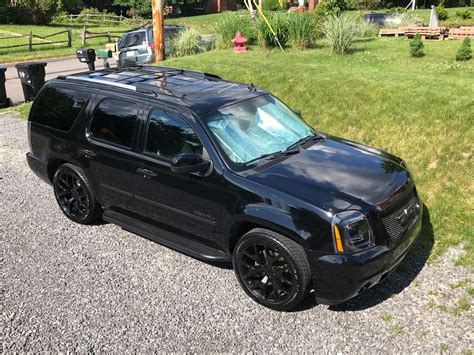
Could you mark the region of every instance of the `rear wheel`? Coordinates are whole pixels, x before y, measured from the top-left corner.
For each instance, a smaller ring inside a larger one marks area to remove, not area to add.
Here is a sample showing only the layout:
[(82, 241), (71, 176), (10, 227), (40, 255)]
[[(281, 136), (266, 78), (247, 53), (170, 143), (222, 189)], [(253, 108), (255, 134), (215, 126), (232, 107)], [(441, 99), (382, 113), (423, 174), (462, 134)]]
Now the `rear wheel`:
[(300, 303), (306, 295), (310, 279), (310, 270), (306, 255), (302, 247), (294, 241), (275, 232), (263, 229), (254, 229), (243, 236), (239, 241), (234, 252), (233, 258), (234, 270), (239, 283), (248, 295), (260, 304), (273, 309), (283, 311), (290, 310)]
[(62, 211), (67, 217), (75, 222), (85, 224), (91, 223), (99, 218), (101, 213), (101, 209), (95, 198), (93, 191), (82, 169), (72, 164), (63, 164), (57, 170), (53, 178), (53, 186), (56, 199)]

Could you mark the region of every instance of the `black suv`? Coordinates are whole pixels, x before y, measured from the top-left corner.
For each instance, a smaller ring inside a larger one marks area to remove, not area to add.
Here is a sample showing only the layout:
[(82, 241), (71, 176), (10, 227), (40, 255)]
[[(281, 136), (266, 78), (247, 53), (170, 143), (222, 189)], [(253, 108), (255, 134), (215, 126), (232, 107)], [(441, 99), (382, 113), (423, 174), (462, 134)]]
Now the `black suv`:
[(384, 279), (401, 261), (420, 231), (422, 208), (412, 178), (403, 160), (382, 151), (315, 131), (301, 117), (272, 95), (254, 86), (226, 81), (214, 75), (171, 68), (143, 66), (82, 73), (49, 81), (35, 100), (30, 113), (28, 127), (30, 151), (27, 155), (28, 164), (39, 177), (53, 185), (55, 197), (63, 213), (74, 222), (88, 224), (99, 218), (119, 225), (125, 229), (197, 258), (218, 262), (232, 262), (238, 281), (247, 294), (259, 303), (276, 310), (288, 310), (295, 307), (312, 288), (318, 302), (325, 304), (342, 303)]

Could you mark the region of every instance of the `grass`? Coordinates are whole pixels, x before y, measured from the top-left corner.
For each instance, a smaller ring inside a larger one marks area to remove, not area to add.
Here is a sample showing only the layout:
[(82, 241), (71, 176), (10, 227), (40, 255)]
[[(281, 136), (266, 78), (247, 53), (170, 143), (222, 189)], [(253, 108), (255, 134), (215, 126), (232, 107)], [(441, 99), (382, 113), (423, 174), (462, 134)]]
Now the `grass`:
[(385, 313), (380, 316), (380, 317), (384, 322), (388, 323), (392, 321), (393, 319), (393, 318), (392, 314), (388, 313)]
[(392, 326), (391, 324), (390, 330), (393, 334), (402, 336), (405, 332), (402, 326), (401, 326), (397, 324), (393, 324)]
[(419, 193), (429, 211), (431, 226), (425, 223), (424, 232), (429, 239), (433, 228), (434, 244), (431, 256), (431, 262), (449, 247), (462, 244), (467, 253), (458, 261), (463, 265), (474, 268), (474, 229), (472, 223), (474, 215), (474, 183), (472, 178), (474, 141), (474, 89), (471, 78), (474, 74), (473, 61), (458, 64), (454, 60), (459, 41), (425, 41), (426, 57), (414, 59), (409, 57), (408, 42), (402, 39), (388, 38), (378, 38), (374, 40), (357, 42), (356, 49), (351, 55), (339, 56), (331, 55), (329, 49), (321, 44), (319, 49), (303, 51), (286, 50), (285, 54), (276, 50), (268, 52), (256, 48), (245, 55), (234, 55), (231, 50), (207, 52), (199, 55), (168, 60), (166, 65), (215, 73), (226, 79), (255, 84), (277, 95), (292, 107), (301, 109), (306, 120), (316, 128), (326, 132), (370, 145), (394, 153), (407, 161), (414, 176)]
[(27, 102), (29, 103), (24, 103), (7, 108), (0, 111), (1, 112), (12, 112), (16, 113), (19, 117), (23, 119), (27, 119), (28, 117), (32, 102)]

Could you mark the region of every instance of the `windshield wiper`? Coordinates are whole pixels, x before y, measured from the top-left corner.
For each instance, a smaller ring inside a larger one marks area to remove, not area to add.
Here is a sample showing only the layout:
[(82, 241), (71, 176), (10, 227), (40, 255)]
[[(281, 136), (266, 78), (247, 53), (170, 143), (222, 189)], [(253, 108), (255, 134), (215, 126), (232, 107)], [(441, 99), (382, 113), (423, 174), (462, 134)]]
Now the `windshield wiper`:
[(300, 150), (298, 149), (287, 150), (279, 151), (272, 153), (265, 154), (258, 157), (250, 160), (242, 164), (245, 166), (249, 165), (249, 164), (259, 160), (264, 159), (271, 160), (281, 156), (284, 156), (296, 154), (300, 152)]
[(287, 147), (286, 151), (290, 150), (295, 147), (302, 144), (312, 140), (318, 140), (323, 138), (321, 135), (317, 134), (313, 134), (300, 139), (295, 142), (289, 146)]

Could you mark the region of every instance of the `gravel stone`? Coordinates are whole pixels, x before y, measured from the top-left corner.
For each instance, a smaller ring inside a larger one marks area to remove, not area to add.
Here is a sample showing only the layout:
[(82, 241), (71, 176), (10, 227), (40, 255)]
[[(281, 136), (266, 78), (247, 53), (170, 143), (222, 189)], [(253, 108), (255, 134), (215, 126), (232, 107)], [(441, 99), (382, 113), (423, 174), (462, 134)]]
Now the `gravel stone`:
[(25, 158), (28, 147), (25, 121), (17, 118), (11, 113), (0, 113), (0, 212), (2, 319), (3, 351), (90, 351), (245, 352), (249, 351), (270, 352), (304, 351), (341, 352), (438, 352), (445, 350), (458, 353), (473, 351), (473, 309), (456, 309), (457, 302), (463, 298), (471, 305), (472, 299), (467, 290), (472, 286), (472, 274), (464, 268), (454, 265), (453, 261), (462, 253), (462, 248), (450, 249), (435, 265), (427, 265), (426, 260), (429, 250), (419, 249), (418, 253), (411, 252), (393, 275), (383, 283), (341, 306), (329, 307), (316, 304), (311, 296), (295, 312), (281, 313), (267, 309), (252, 301), (240, 288), (229, 265), (214, 265), (197, 260), (128, 232), (112, 224), (85, 226), (73, 223), (62, 214), (56, 204), (51, 186), (38, 179), (28, 168)]

